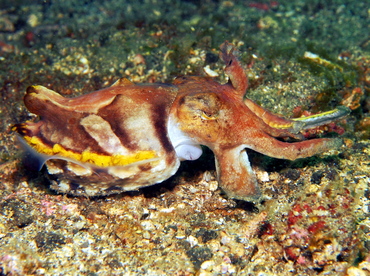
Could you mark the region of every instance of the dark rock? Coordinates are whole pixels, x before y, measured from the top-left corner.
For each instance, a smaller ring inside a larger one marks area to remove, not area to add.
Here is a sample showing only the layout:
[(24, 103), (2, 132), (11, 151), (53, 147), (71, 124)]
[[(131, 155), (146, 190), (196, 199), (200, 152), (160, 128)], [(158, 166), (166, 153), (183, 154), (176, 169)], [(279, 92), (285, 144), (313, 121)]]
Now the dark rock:
[(217, 62), (219, 58), (218, 57), (218, 56), (212, 53), (206, 53), (206, 57), (205, 60), (206, 64), (215, 63)]
[(284, 171), (283, 174), (285, 177), (290, 179), (291, 180), (295, 181), (299, 179), (300, 175), (300, 171), (295, 169), (288, 169)]
[(17, 227), (22, 228), (31, 224), (34, 220), (34, 219), (33, 215), (31, 215), (34, 209), (31, 205), (21, 200), (17, 199), (9, 199), (1, 203), (0, 206), (1, 211), (4, 215), (5, 216), (10, 218), (9, 222), (13, 225)]
[(36, 235), (35, 239), (37, 247), (41, 249), (52, 250), (56, 248), (60, 248), (61, 246), (62, 245), (66, 243), (65, 241), (65, 237), (60, 234), (52, 232), (41, 232)]
[(199, 269), (201, 265), (204, 261), (210, 260), (213, 256), (212, 252), (211, 251), (208, 247), (194, 247), (192, 248), (186, 252), (187, 256), (189, 257), (196, 269)]
[(314, 172), (311, 177), (311, 183), (318, 184), (322, 183), (321, 182), (321, 180), (324, 175), (325, 174), (321, 171), (316, 171), (318, 172)]
[(204, 228), (202, 228), (194, 235), (197, 237), (201, 237), (203, 243), (205, 243), (210, 240), (215, 239), (218, 237), (218, 233), (216, 231), (212, 230), (208, 230)]

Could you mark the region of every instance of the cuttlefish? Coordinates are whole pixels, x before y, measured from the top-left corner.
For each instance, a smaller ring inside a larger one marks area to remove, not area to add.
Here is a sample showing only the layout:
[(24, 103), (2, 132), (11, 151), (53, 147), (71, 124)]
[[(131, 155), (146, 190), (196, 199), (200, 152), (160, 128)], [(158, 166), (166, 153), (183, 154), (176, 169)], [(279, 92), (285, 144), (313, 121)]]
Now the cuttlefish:
[[(309, 157), (340, 146), (343, 140), (337, 138), (324, 138), (299, 141), (303, 139), (302, 130), (325, 124), (349, 114), (348, 108), (342, 107), (317, 115), (296, 119), (286, 119), (273, 114), (245, 97), (248, 86), (248, 80), (245, 71), (236, 57), (236, 50), (232, 44), (225, 42), (220, 47), (220, 56), (226, 66), (224, 71), (229, 78), (228, 83), (222, 84), (209, 77), (193, 76), (184, 76), (176, 78), (172, 84), (135, 84), (124, 77), (109, 87), (74, 98), (66, 98), (47, 88), (39, 85), (29, 87), (24, 98), (25, 104), (29, 111), (41, 117), (38, 122), (31, 122), (15, 125), (14, 129), (20, 134), (22, 142), (41, 167), (45, 165), (51, 184), (51, 188), (63, 193), (92, 196), (97, 195), (104, 195), (137, 189), (164, 181), (177, 172), (181, 160), (197, 160), (202, 154), (202, 146), (206, 146), (213, 151), (216, 162), (217, 177), (220, 188), (231, 198), (253, 201), (257, 200), (261, 195), (255, 174), (249, 161), (246, 149), (250, 149), (271, 157), (292, 160)], [(282, 138), (292, 137), (296, 142), (284, 142)]]

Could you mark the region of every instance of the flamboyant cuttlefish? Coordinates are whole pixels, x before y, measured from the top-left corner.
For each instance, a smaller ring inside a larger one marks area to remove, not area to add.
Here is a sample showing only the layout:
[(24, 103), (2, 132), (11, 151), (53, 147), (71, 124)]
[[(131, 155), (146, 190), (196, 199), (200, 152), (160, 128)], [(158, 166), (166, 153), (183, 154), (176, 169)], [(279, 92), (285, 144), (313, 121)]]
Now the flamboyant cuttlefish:
[(234, 54), (235, 50), (232, 44), (226, 42), (221, 45), (220, 57), (226, 64), (225, 72), (229, 78), (229, 83), (221, 84), (208, 77), (188, 76), (176, 78), (172, 84), (135, 84), (124, 78), (119, 80), (110, 87), (74, 98), (66, 98), (57, 93), (42, 86), (30, 86), (23, 100), (29, 111), (40, 116), (40, 121), (16, 125), (14, 129), (24, 138), (23, 142), (39, 160), (41, 166), (46, 165), (53, 190), (76, 195), (104, 195), (133, 190), (161, 182), (176, 174), (181, 160), (194, 160), (200, 157), (202, 153), (201, 145), (208, 147), (214, 152), (219, 185), (229, 197), (246, 200), (256, 200), (261, 195), (255, 175), (249, 162), (246, 149), (251, 149), (272, 157), (292, 160), (311, 156), (341, 145), (342, 141), (338, 138), (332, 139), (323, 138), (289, 143), (278, 140), (273, 137), (286, 137), (301, 138), (300, 130), (324, 124), (348, 114), (348, 108), (342, 107), (319, 115), (297, 119), (285, 119), (272, 114), (244, 96), (248, 85), (246, 74)]

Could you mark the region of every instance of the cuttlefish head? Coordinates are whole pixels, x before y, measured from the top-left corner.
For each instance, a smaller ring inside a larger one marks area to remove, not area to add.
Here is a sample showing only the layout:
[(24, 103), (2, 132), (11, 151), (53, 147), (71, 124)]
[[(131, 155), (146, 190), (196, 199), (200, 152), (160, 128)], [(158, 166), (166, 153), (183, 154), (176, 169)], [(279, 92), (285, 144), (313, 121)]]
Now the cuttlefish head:
[(181, 129), (192, 136), (194, 138), (201, 144), (211, 147), (220, 140), (222, 140), (223, 135), (220, 131), (224, 122), (225, 112), (222, 108), (222, 104), (217, 94), (213, 93), (195, 93), (182, 97), (178, 104), (177, 116), (180, 122), (189, 122), (184, 124)]
[(219, 184), (229, 197), (246, 200), (250, 200), (255, 201), (260, 197), (260, 193), (255, 176), (250, 165), (245, 149), (245, 139), (243, 136), (246, 124), (250, 123), (252, 127), (255, 125), (252, 118), (248, 118), (247, 113), (248, 109), (239, 97), (234, 97), (232, 93), (227, 93), (234, 88), (228, 85), (223, 85), (207, 80), (208, 87), (206, 90), (201, 83), (198, 88), (190, 79), (190, 85), (186, 84), (186, 92), (180, 93), (173, 106), (172, 113), (176, 119), (182, 132), (189, 136), (195, 143), (209, 147), (215, 153), (217, 171)]

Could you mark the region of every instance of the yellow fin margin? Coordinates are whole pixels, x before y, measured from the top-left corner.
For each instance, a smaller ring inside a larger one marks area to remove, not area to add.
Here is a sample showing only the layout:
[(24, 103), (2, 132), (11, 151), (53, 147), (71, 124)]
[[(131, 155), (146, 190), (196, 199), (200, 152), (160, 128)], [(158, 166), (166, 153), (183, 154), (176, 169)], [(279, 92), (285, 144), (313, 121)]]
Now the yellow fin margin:
[(80, 162), (85, 163), (89, 163), (98, 166), (102, 167), (117, 166), (123, 166), (132, 164), (141, 161), (151, 159), (156, 157), (155, 151), (139, 151), (136, 153), (129, 155), (104, 155), (95, 153), (88, 151), (84, 151), (81, 153), (76, 153), (66, 149), (62, 146), (56, 143), (52, 148), (46, 145), (37, 137), (24, 136), (24, 138), (30, 146), (40, 153), (53, 156), (53, 155), (57, 155), (73, 159)]

